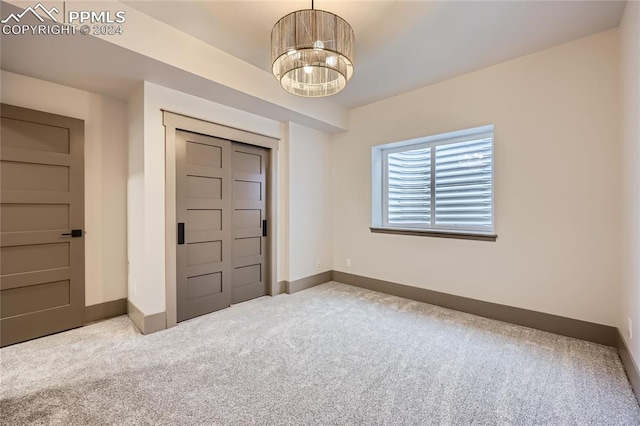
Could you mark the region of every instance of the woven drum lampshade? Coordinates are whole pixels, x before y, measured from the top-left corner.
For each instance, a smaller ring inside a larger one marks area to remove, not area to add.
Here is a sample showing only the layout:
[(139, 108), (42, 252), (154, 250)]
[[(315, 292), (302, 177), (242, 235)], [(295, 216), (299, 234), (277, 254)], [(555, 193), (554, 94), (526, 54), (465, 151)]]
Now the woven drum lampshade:
[(351, 27), (345, 20), (330, 12), (312, 9), (306, 9), (293, 12), (283, 17), (274, 25), (271, 35), (272, 57), (272, 71), (284, 89), (293, 94), (305, 97), (322, 97), (332, 95), (341, 91), (353, 74), (354, 40), (354, 33)]

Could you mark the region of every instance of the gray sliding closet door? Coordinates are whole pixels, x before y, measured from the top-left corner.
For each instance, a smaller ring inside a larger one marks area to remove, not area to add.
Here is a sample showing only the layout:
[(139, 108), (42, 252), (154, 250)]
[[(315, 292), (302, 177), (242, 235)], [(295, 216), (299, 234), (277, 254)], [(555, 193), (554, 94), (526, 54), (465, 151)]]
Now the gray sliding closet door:
[(177, 320), (181, 321), (228, 307), (231, 303), (231, 269), (232, 235), (231, 222), (232, 204), (231, 141), (180, 131), (176, 134), (176, 190), (178, 233), (177, 260)]
[(266, 184), (268, 157), (268, 149), (237, 143), (233, 143), (232, 148), (233, 192), (233, 244), (232, 303), (237, 303), (262, 296), (267, 294), (266, 266), (267, 266), (265, 253), (267, 244), (266, 214)]

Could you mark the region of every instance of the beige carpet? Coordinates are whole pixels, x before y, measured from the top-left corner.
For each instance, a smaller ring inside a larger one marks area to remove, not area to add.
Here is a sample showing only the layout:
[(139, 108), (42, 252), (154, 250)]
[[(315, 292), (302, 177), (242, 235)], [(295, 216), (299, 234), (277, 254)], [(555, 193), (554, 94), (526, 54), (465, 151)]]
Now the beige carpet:
[(261, 298), (180, 324), (174, 328), (147, 336), (140, 335), (127, 317), (123, 316), (72, 331), (1, 349), (1, 424), (6, 425), (39, 424), (70, 425), (274, 425), (279, 424), (302, 425), (640, 425), (640, 410), (614, 349), (331, 282), (296, 294)]

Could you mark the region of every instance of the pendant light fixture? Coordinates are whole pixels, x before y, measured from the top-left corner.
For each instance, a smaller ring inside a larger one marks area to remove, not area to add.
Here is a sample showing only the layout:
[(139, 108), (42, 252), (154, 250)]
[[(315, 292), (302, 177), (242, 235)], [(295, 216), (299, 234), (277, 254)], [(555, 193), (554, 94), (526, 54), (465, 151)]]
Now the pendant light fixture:
[(299, 96), (308, 97), (322, 97), (332, 95), (341, 91), (353, 74), (354, 42), (354, 31), (345, 20), (330, 12), (315, 9), (313, 0), (310, 9), (298, 10), (283, 17), (274, 25), (271, 35), (272, 57), (272, 72), (286, 91)]

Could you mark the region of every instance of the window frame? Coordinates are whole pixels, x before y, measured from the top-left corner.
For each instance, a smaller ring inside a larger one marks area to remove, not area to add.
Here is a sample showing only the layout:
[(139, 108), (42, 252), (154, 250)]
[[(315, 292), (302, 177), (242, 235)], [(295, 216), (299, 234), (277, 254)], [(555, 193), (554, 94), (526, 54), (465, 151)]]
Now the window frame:
[[(380, 145), (372, 147), (372, 222), (371, 231), (385, 233), (433, 236), (495, 241), (497, 237), (495, 233), (495, 134), (493, 125), (486, 125), (477, 127)], [(491, 137), (491, 227), (477, 226), (462, 226), (436, 225), (435, 205), (436, 201), (435, 196), (436, 187), (435, 183), (436, 147), (451, 144)], [(397, 225), (388, 222), (388, 156), (394, 153), (421, 149), (430, 148), (430, 189), (431, 193), (430, 222), (428, 226), (418, 223)]]

